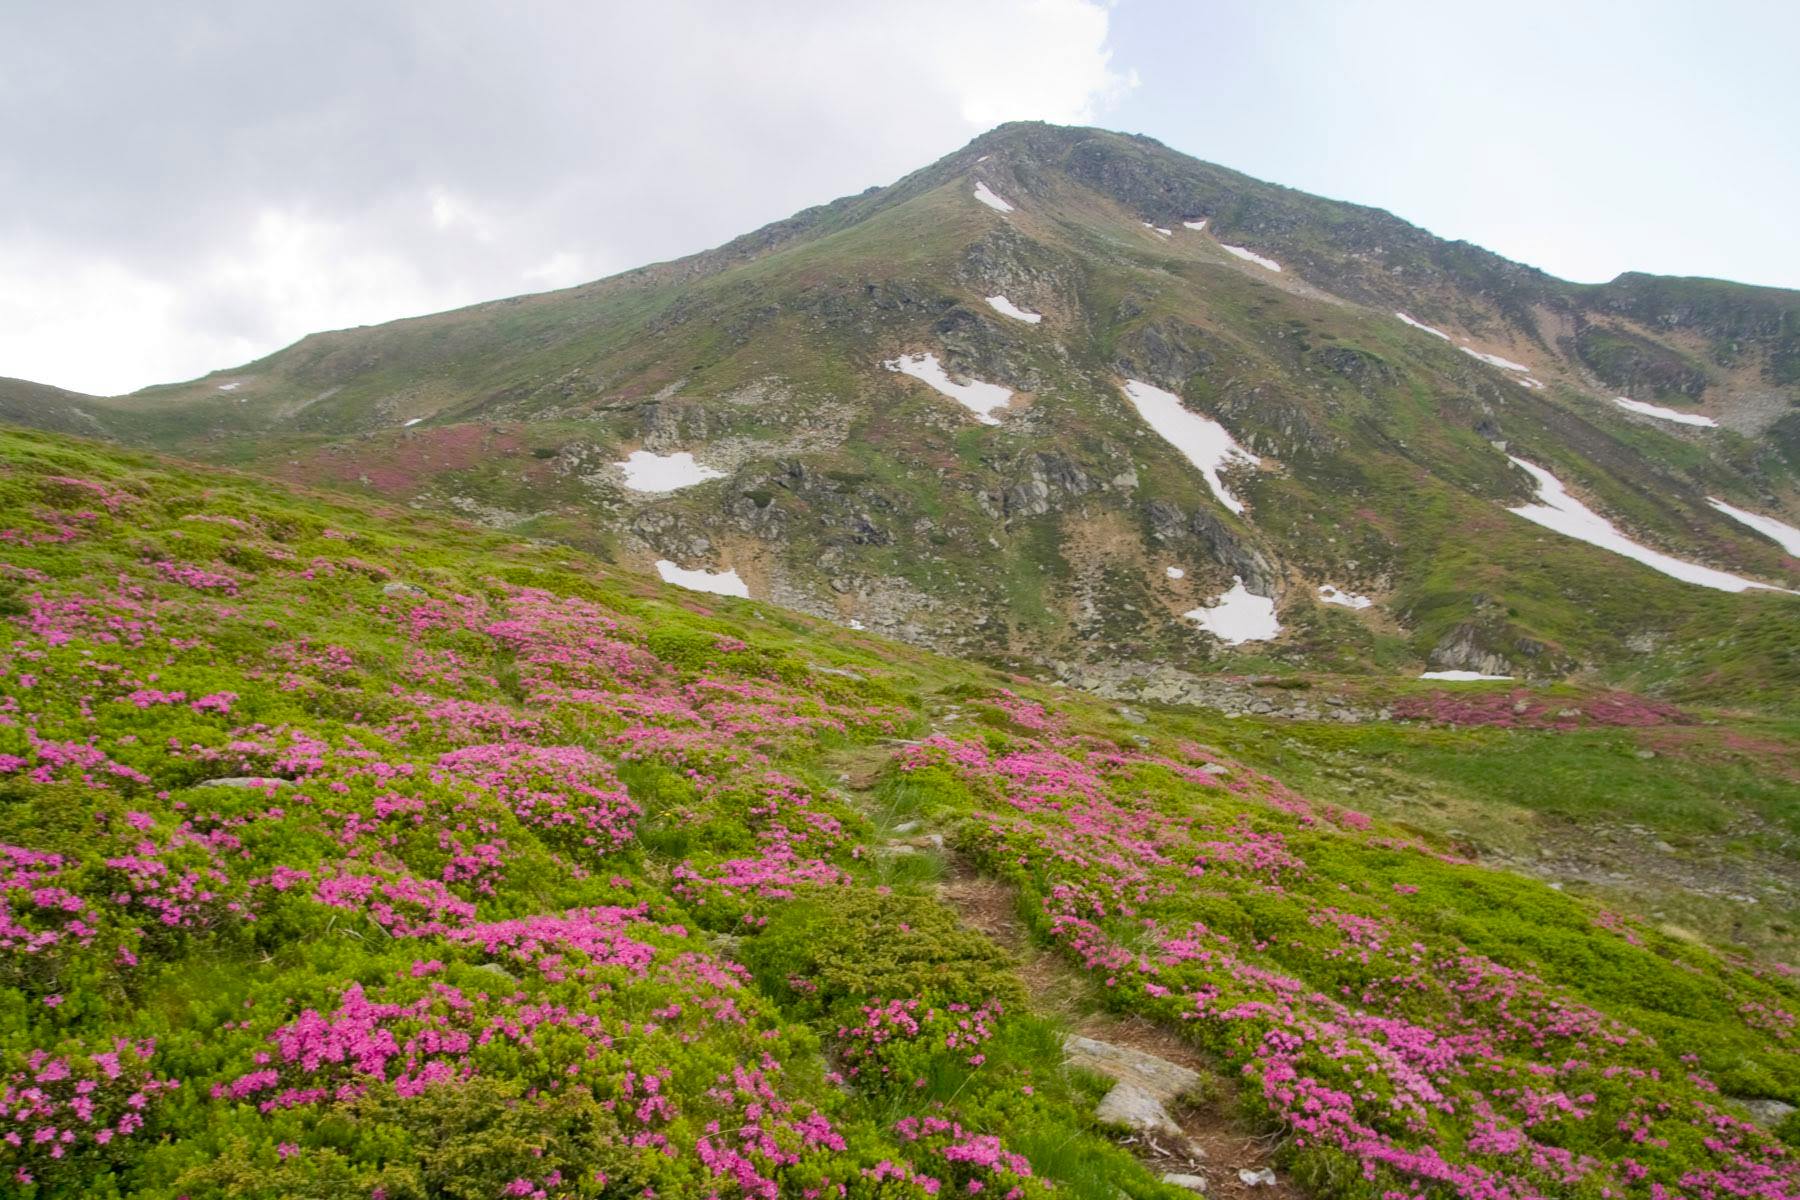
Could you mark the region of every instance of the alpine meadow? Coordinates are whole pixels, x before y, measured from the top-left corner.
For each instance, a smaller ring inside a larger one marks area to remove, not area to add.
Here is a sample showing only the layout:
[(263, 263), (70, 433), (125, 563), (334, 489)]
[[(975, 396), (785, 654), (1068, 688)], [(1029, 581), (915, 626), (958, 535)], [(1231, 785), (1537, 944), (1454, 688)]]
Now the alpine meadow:
[(1376, 210), (1265, 183), (1132, 134), (1016, 121), (895, 182), (806, 210), (705, 252), (560, 290), (316, 335), (242, 366), (114, 397), (0, 379), (0, 1190), (23, 1200), (435, 1200), (1223, 1197), (1227, 1200), (1793, 1200), (1800, 1195), (1800, 291), (1639, 273), (1578, 285)]

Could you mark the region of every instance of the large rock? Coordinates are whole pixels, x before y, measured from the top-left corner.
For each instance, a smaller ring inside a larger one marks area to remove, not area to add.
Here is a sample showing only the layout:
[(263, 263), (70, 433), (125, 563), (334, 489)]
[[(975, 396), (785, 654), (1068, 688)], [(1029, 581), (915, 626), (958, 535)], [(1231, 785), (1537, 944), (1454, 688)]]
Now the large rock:
[(1063, 1049), (1068, 1063), (1114, 1079), (1116, 1083), (1096, 1108), (1096, 1117), (1106, 1123), (1122, 1126), (1138, 1132), (1160, 1134), (1186, 1142), (1185, 1134), (1169, 1113), (1166, 1106), (1198, 1088), (1202, 1078), (1192, 1070), (1139, 1050), (1075, 1035), (1066, 1038)]
[(1202, 1079), (1197, 1072), (1143, 1051), (1072, 1034), (1065, 1040), (1063, 1048), (1067, 1062), (1120, 1081), (1134, 1083), (1163, 1103), (1169, 1102), (1198, 1088)]
[(1184, 1133), (1159, 1099), (1135, 1083), (1118, 1082), (1103, 1098), (1095, 1110), (1096, 1117), (1104, 1124), (1120, 1126), (1137, 1132), (1159, 1134), (1174, 1138), (1185, 1138)]

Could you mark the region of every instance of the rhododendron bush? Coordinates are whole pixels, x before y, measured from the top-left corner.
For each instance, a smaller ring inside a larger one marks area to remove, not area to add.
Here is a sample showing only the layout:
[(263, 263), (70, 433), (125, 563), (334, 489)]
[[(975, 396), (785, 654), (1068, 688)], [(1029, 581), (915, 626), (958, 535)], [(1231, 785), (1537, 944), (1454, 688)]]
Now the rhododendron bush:
[[(1790, 976), (1715, 956), (1538, 886), (1456, 862), (1354, 811), (1315, 804), (1274, 780), (1174, 738), (1102, 736), (1024, 684), (712, 598), (675, 601), (565, 550), (310, 498), (46, 439), (0, 433), (0, 1086), (0, 1193), (25, 1197), (841, 1197), (1178, 1195), (1092, 1121), (1096, 1081), (1060, 1071), (1060, 1026), (1037, 1010), (1012, 957), (941, 902), (931, 885), (951, 852), (1016, 886), (1039, 937), (1093, 978), (1110, 1006), (1163, 1023), (1229, 1072), (1287, 1168), (1325, 1193), (1362, 1197), (1783, 1197), (1800, 1191), (1793, 1150), (1748, 1121), (1735, 1096), (1800, 1100), (1799, 998)], [(952, 837), (953, 850), (885, 845), (902, 809)], [(980, 720), (946, 732), (949, 695), (979, 697)]]
[(1123, 750), (1107, 740), (1053, 735), (972, 741), (935, 736), (907, 751), (900, 778), (964, 796), (976, 812), (963, 834), (967, 849), (1033, 899), (1036, 927), (1106, 987), (1114, 1005), (1181, 1027), (1243, 1078), (1247, 1102), (1291, 1135), (1294, 1164), (1319, 1183), (1354, 1176), (1385, 1192), (1446, 1191), (1471, 1199), (1562, 1194), (1784, 1198), (1800, 1187), (1795, 1149), (1753, 1124), (1719, 1093), (1797, 1095), (1800, 1067), (1792, 1040), (1757, 1024), (1766, 1005), (1792, 1014), (1799, 991), (1790, 972), (1727, 965), (1613, 916), (1600, 917), (1540, 886), (1495, 875), (1374, 831), (1361, 813), (1309, 805), (1273, 780), (1241, 768), (1204, 774), (1209, 754), (1195, 746), (1173, 756)]

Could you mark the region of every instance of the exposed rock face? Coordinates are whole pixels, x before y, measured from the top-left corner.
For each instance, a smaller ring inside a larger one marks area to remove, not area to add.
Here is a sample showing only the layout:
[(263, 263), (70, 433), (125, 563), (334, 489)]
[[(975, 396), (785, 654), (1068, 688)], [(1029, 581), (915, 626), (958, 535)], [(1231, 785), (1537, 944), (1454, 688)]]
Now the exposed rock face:
[(1210, 369), (1217, 358), (1203, 346), (1207, 335), (1194, 327), (1175, 321), (1160, 321), (1147, 324), (1122, 339), (1117, 364), (1120, 373), (1128, 377), (1140, 379), (1179, 393), (1189, 379)]
[(1521, 633), (1502, 619), (1496, 620), (1488, 611), (1493, 607), (1478, 595), (1475, 602), (1478, 612), (1485, 615), (1458, 625), (1443, 636), (1430, 652), (1428, 661), (1433, 670), (1470, 670), (1488, 674), (1518, 674), (1541, 675), (1562, 672), (1568, 665), (1547, 645)]
[(1707, 389), (1708, 379), (1703, 370), (1672, 350), (1612, 324), (1590, 324), (1583, 321), (1565, 347), (1607, 386), (1636, 397), (1657, 396), (1698, 400)]
[(1260, 550), (1244, 542), (1220, 516), (1204, 509), (1197, 509), (1190, 514), (1175, 504), (1153, 499), (1145, 508), (1145, 516), (1153, 538), (1172, 548), (1178, 548), (1186, 541), (1198, 541), (1203, 548), (1203, 557), (1221, 565), (1231, 574), (1241, 577), (1249, 591), (1259, 595), (1275, 595), (1278, 573), (1270, 559)]
[(1007, 488), (1002, 496), (1002, 511), (1007, 517), (1046, 515), (1066, 500), (1086, 495), (1101, 486), (1071, 460), (1057, 453), (1040, 452), (1028, 455), (1024, 460), (1022, 478)]

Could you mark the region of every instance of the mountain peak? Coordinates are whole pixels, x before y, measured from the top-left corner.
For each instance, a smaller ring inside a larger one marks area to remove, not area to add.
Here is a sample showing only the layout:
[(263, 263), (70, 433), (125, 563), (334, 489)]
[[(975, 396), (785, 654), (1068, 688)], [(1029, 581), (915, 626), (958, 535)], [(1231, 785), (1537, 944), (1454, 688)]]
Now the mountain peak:
[[(1529, 479), (1507, 459), (1528, 462), (1625, 543), (1732, 579), (1787, 586), (1800, 582), (1781, 548), (1710, 502), (1792, 522), (1800, 445), (1792, 410), (1800, 374), (1792, 293), (1630, 274), (1601, 286), (1572, 285), (1371, 208), (1310, 196), (1179, 154), (1148, 137), (1015, 121), (892, 184), (810, 208), (707, 252), (570, 289), (381, 326), (321, 334), (246, 367), (108, 402), (35, 394), (13, 407), (19, 419), (112, 436), (471, 515), (495, 525), (599, 550), (640, 567), (729, 575), (757, 597), (1125, 695), (1162, 671), (1161, 695), (1190, 695), (1203, 675), (1251, 654), (1267, 667), (1372, 670), (1380, 663), (1556, 678), (1586, 665), (1634, 665), (1646, 604), (1667, 646), (1761, 612), (1754, 594), (1727, 602), (1579, 539), (1544, 548)], [(1270, 610), (1252, 642), (1211, 610), (1228, 599)], [(1762, 686), (1788, 668), (1743, 658), (1725, 675)]]

